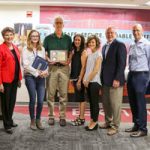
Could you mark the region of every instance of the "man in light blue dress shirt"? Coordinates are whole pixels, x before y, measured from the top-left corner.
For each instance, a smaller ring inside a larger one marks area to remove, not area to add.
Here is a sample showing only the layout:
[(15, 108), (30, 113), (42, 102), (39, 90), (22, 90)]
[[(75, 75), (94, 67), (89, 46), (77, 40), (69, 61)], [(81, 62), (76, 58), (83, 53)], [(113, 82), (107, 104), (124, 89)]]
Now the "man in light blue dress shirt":
[(133, 118), (134, 127), (124, 130), (127, 132), (131, 133), (130, 136), (133, 137), (137, 137), (146, 136), (148, 131), (147, 130), (147, 114), (146, 105), (145, 94), (146, 90), (149, 80), (150, 60), (150, 42), (146, 39), (143, 36), (143, 29), (141, 25), (140, 24), (136, 24), (135, 26), (134, 24), (132, 31), (133, 31), (133, 35), (135, 39), (134, 43), (132, 44), (131, 45), (129, 51), (129, 72), (127, 82), (127, 86), (129, 101)]

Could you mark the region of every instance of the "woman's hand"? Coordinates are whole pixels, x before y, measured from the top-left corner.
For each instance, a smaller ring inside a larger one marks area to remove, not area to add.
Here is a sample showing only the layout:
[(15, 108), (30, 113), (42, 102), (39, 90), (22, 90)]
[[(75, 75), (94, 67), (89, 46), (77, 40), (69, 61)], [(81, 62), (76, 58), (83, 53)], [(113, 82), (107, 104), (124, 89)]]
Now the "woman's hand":
[(88, 88), (89, 82), (90, 81), (83, 81), (84, 86), (87, 88)]
[(48, 71), (46, 69), (45, 71), (41, 71), (40, 75), (38, 75), (42, 78), (44, 78), (48, 76)]
[(21, 85), (21, 81), (18, 81), (18, 86), (20, 89)]
[(4, 93), (4, 88), (3, 84), (0, 84), (0, 92)]
[(80, 90), (81, 90), (81, 81), (78, 80), (76, 84), (77, 89)]

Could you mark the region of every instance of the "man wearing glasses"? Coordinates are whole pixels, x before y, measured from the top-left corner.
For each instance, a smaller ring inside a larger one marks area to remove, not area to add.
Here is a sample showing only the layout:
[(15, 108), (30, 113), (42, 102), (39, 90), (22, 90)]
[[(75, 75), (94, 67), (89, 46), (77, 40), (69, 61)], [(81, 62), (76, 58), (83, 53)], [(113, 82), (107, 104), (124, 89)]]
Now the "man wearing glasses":
[[(58, 89), (59, 95), (59, 100), (60, 108), (59, 106), (60, 116), (60, 122), (59, 120), (60, 126), (66, 126), (66, 107), (68, 99), (67, 93), (68, 89), (69, 73), (69, 67), (70, 59), (71, 55), (70, 55), (72, 40), (71, 42), (71, 37), (63, 33), (64, 22), (62, 18), (62, 17), (59, 16), (54, 19), (54, 24), (55, 32), (47, 36), (44, 41), (44, 45), (45, 49), (47, 52), (49, 63), (49, 71), (50, 75), (48, 81), (49, 79), (48, 92), (48, 101), (49, 115), (49, 119), (48, 121), (49, 125), (53, 125), (55, 124), (54, 109), (54, 103), (56, 90)], [(65, 57), (66, 54), (66, 59)]]

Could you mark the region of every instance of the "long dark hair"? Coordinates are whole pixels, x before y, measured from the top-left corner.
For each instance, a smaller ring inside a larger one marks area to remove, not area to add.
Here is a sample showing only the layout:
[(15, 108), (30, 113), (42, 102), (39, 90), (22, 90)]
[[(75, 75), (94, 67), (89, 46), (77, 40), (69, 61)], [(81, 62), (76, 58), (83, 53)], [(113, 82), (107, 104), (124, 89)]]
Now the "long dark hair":
[(77, 47), (76, 47), (74, 42), (76, 37), (79, 36), (81, 39), (81, 43), (79, 51), (81, 54), (85, 47), (85, 40), (84, 36), (80, 34), (76, 34), (73, 39), (72, 48), (76, 53), (77, 51)]

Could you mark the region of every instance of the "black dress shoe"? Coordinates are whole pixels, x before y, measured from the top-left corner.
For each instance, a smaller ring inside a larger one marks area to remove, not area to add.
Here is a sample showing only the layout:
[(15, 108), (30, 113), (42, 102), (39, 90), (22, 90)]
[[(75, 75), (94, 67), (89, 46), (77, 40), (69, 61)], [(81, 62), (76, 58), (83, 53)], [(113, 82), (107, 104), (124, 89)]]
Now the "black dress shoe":
[(98, 124), (97, 124), (92, 128), (87, 127), (86, 130), (87, 131), (93, 131), (98, 129)]
[(13, 134), (13, 132), (12, 128), (8, 129), (5, 129), (6, 133), (11, 134)]
[(131, 133), (130, 136), (131, 137), (135, 138), (145, 136), (147, 136), (147, 132), (141, 131), (139, 129), (139, 131)]
[(15, 123), (14, 123), (10, 126), (13, 127), (17, 127), (19, 125)]
[(60, 119), (59, 123), (61, 127), (62, 126), (66, 126), (66, 120), (64, 119)]
[(124, 130), (126, 131), (124, 132), (130, 132), (128, 133), (133, 132), (139, 131), (137, 130), (139, 129), (135, 126), (132, 127)]
[(83, 127), (87, 130), (89, 127), (87, 126)]

